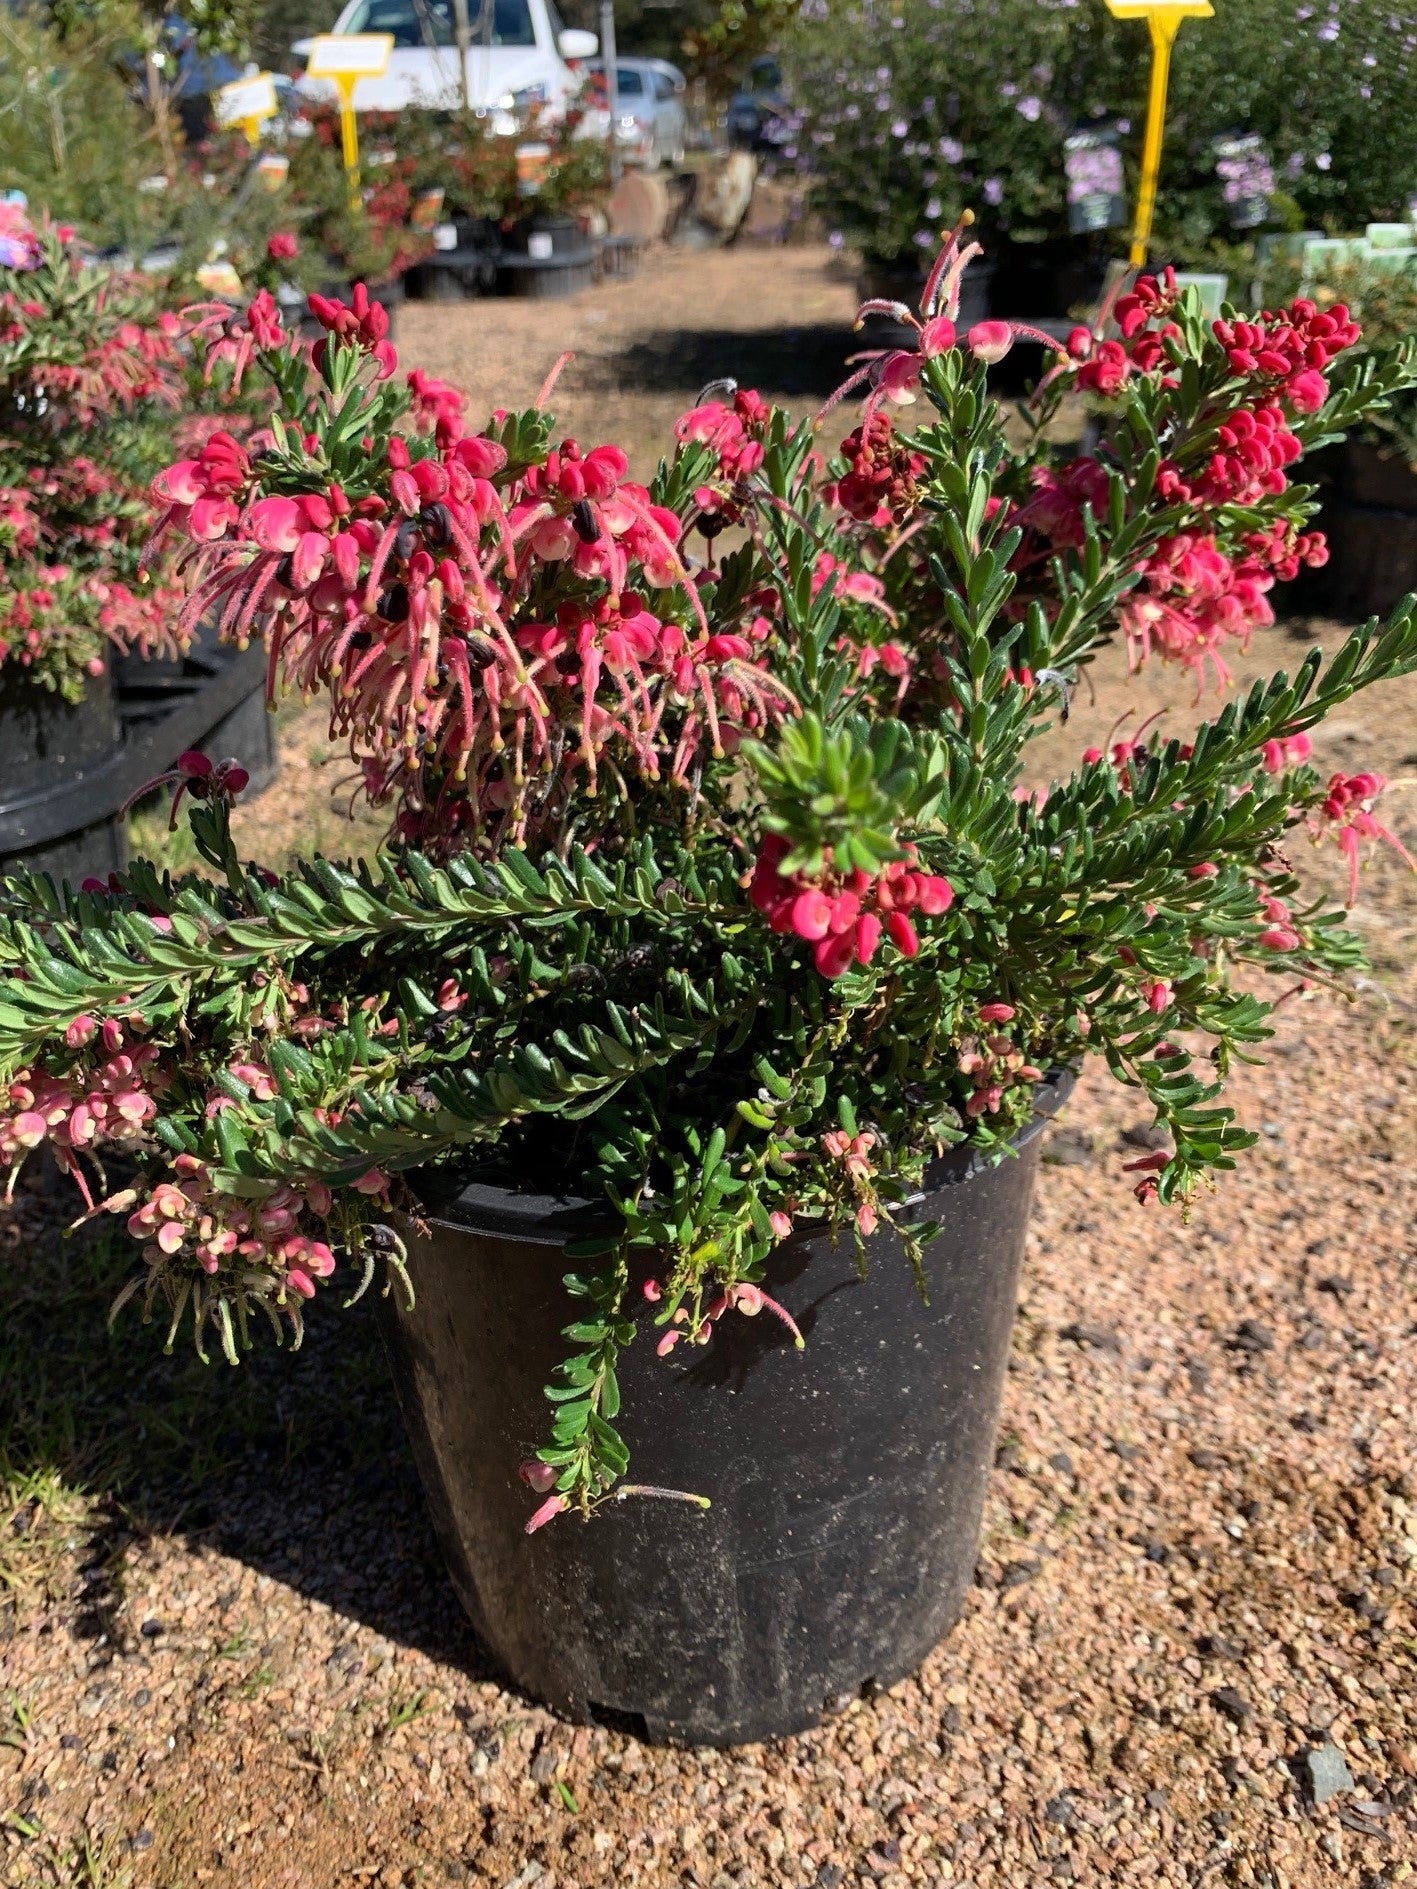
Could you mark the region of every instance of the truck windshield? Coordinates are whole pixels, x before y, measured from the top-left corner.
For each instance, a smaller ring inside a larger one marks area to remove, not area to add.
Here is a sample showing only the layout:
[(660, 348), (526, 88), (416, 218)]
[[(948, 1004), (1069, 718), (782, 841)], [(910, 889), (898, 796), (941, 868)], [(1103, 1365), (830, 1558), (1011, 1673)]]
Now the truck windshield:
[[(344, 30), (353, 33), (391, 33), (397, 48), (448, 47), (455, 44), (453, 0), (362, 0)], [(469, 24), (472, 44), (514, 47), (535, 46), (536, 38), (528, 0), (469, 0)]]

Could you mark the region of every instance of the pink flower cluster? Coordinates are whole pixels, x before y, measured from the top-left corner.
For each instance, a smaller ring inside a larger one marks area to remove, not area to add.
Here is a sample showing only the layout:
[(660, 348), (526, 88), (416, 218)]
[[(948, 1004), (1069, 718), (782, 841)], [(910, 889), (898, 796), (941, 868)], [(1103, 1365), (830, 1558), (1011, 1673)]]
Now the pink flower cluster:
[(839, 1163), (858, 1199), (854, 1217), (859, 1233), (865, 1238), (874, 1233), (879, 1223), (879, 1211), (873, 1183), (875, 1171), (873, 1151), (877, 1144), (876, 1134), (868, 1128), (850, 1136), (843, 1128), (826, 1132), (821, 1139), (823, 1151), (834, 1162)]
[(871, 963), (884, 931), (902, 954), (913, 959), (919, 952), (920, 940), (910, 914), (914, 910), (927, 917), (945, 913), (953, 902), (953, 890), (947, 879), (919, 871), (909, 860), (891, 862), (874, 881), (860, 868), (841, 878), (831, 875), (823, 882), (810, 881), (803, 874), (784, 875), (779, 868), (791, 849), (785, 838), (768, 834), (761, 843), (749, 887), (750, 902), (768, 917), (773, 932), (791, 932), (812, 944), (817, 970), (831, 980), (845, 974), (853, 962)]
[(682, 443), (699, 442), (708, 444), (717, 455), (719, 476), (733, 486), (751, 477), (762, 464), (765, 450), (763, 441), (770, 408), (755, 390), (737, 389), (730, 406), (721, 401), (709, 401), (687, 412), (675, 423), (675, 437)]
[[(972, 1092), (965, 1102), (965, 1114), (972, 1119), (998, 1112), (1010, 1088), (1021, 1085), (1031, 1088), (1041, 1081), (1043, 1072), (1029, 1062), (1024, 1052), (1008, 1037), (1000, 1033), (981, 1034), (970, 1041), (958, 1056), (958, 1069), (971, 1082)], [(982, 1026), (1011, 1022), (1017, 1014), (1013, 1005), (997, 1001), (981, 1006), (977, 1015)]]
[(1334, 357), (1359, 341), (1361, 330), (1342, 303), (1321, 312), (1312, 300), (1296, 299), (1286, 311), (1266, 311), (1253, 321), (1215, 321), (1214, 334), (1227, 351), (1230, 366), (1237, 376), (1269, 382), (1298, 413), (1318, 412), (1329, 393), (1323, 372)]
[(1349, 903), (1357, 901), (1362, 839), (1383, 840), (1393, 847), (1409, 867), (1417, 871), (1417, 862), (1390, 828), (1380, 822), (1373, 811), (1375, 801), (1388, 784), (1384, 776), (1371, 772), (1364, 772), (1350, 776), (1338, 772), (1331, 777), (1325, 797), (1308, 824), (1316, 840), (1332, 832), (1350, 865)]
[[(264, 490), (261, 465), (227, 434), (162, 474), (154, 489), (167, 508), (159, 532), (184, 538), (197, 568), (186, 620), (215, 609), (223, 636), (241, 639), (263, 626), (271, 639), (271, 673), (332, 699), (332, 730), (362, 750), (366, 787), (376, 801), (398, 796), (400, 832), (426, 847), (464, 843), (468, 829), (524, 837), (539, 807), (556, 805), (579, 768), (594, 785), (604, 750), (649, 778), (685, 781), (703, 748), (726, 753), (746, 731), (762, 732), (791, 705), (747, 635), (710, 632), (680, 548), (683, 520), (630, 478), (627, 457), (613, 445), (584, 450), (570, 439), (514, 474), (497, 439), (464, 431), (459, 398), (415, 370), (409, 389), (436, 438), (431, 454), (396, 433), (372, 465), (365, 495), (353, 501), (332, 481), (295, 494)], [(687, 416), (685, 436), (712, 438), (724, 463), (740, 476), (752, 460), (750, 432), (766, 414), (756, 395), (738, 394), (733, 405)], [(329, 333), (366, 351), (383, 379), (395, 362), (380, 309), (357, 295), (352, 309), (317, 297), (312, 304)], [(277, 313), (253, 306), (245, 335), (258, 350), (285, 348)], [(548, 618), (528, 605), (556, 584), (570, 592)], [(689, 610), (654, 608), (652, 592), (685, 595)]]
[[(128, 1215), (127, 1229), (134, 1238), (144, 1242), (144, 1257), (151, 1266), (191, 1260), (207, 1275), (216, 1275), (225, 1265), (268, 1270), (290, 1291), (307, 1300), (316, 1294), (316, 1281), (331, 1277), (337, 1264), (331, 1246), (300, 1231), (299, 1219), (306, 1210), (320, 1218), (330, 1213), (331, 1192), (321, 1184), (279, 1187), (261, 1201), (244, 1201), (217, 1189), (207, 1166), (194, 1156), (182, 1154), (172, 1163), (177, 1180), (160, 1182)], [(116, 1196), (109, 1204), (114, 1211), (129, 1203), (126, 1196)]]
[(79, 1157), (96, 1157), (105, 1144), (131, 1143), (140, 1137), (157, 1112), (156, 1096), (164, 1086), (157, 1048), (150, 1044), (129, 1044), (123, 1025), (113, 1017), (100, 1024), (90, 1015), (79, 1015), (68, 1024), (65, 1038), (71, 1050), (86, 1051), (93, 1045), (98, 1059), (87, 1070), (80, 1064), (63, 1076), (24, 1071), (9, 1086), (0, 1116), (0, 1159), (12, 1176), (30, 1152), (47, 1143), (61, 1171), (73, 1175), (90, 1209), (95, 1205)]
[[(682, 1341), (703, 1347), (711, 1341), (714, 1325), (727, 1311), (735, 1309), (745, 1316), (756, 1316), (764, 1310), (771, 1312), (790, 1330), (798, 1346), (803, 1344), (802, 1334), (786, 1308), (756, 1285), (744, 1282), (725, 1286), (712, 1300), (695, 1323), (687, 1309), (681, 1306), (673, 1313), (669, 1327), (657, 1343), (656, 1354), (664, 1358)], [(644, 1297), (653, 1304), (661, 1298), (663, 1289), (651, 1278), (644, 1283)]]
[(1230, 674), (1218, 651), (1230, 639), (1246, 644), (1254, 628), (1275, 621), (1267, 595), (1276, 578), (1261, 552), (1237, 559), (1226, 554), (1212, 535), (1184, 531), (1163, 541), (1141, 567), (1143, 584), (1124, 599), (1119, 611), (1135, 668), (1156, 648), (1166, 659), (1192, 664), (1199, 673), (1209, 659), (1222, 683)]
[(841, 449), (849, 468), (836, 487), (836, 502), (852, 519), (883, 527), (912, 510), (919, 497), (919, 482), (927, 463), (924, 456), (899, 444), (890, 416), (878, 411), (871, 413), (844, 441)]

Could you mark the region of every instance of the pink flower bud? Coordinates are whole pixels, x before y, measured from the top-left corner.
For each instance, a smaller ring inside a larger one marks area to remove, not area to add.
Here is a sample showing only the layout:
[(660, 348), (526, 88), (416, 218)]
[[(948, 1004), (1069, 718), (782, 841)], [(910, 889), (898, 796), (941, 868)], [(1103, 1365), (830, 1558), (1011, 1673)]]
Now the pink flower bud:
[(555, 1467), (536, 1458), (532, 1458), (523, 1461), (519, 1466), (518, 1473), (523, 1483), (539, 1494), (548, 1494), (554, 1487), (558, 1473)]
[(968, 331), (967, 344), (971, 352), (979, 360), (987, 364), (994, 364), (1003, 359), (1011, 350), (1014, 340), (1013, 331), (1007, 322), (1000, 320), (986, 320), (975, 324)]
[(10, 1127), (11, 1136), (20, 1146), (29, 1149), (36, 1147), (45, 1140), (48, 1130), (44, 1117), (31, 1109), (17, 1115), (13, 1120)]
[(792, 1230), (792, 1221), (789, 1215), (780, 1211), (774, 1211), (769, 1216), (769, 1220), (774, 1236), (779, 1240), (787, 1238)]
[(525, 1525), (525, 1533), (530, 1535), (554, 1519), (568, 1508), (569, 1504), (567, 1497), (558, 1494), (552, 1496), (538, 1508)]
[(643, 1298), (651, 1303), (657, 1303), (662, 1297), (662, 1289), (657, 1280), (648, 1277), (644, 1282), (642, 1289)]
[(953, 889), (949, 881), (937, 875), (916, 874), (915, 882), (920, 912), (927, 916), (941, 915), (952, 906), (954, 896)]
[(862, 1235), (868, 1237), (876, 1231), (878, 1223), (878, 1217), (874, 1207), (870, 1202), (864, 1201), (858, 1206), (855, 1217), (857, 1226)]
[(978, 1013), (980, 1020), (986, 1023), (999, 1023), (1011, 1021), (1017, 1015), (1013, 1005), (996, 1001), (981, 1006)]
[(67, 1027), (65, 1033), (66, 1044), (73, 1049), (85, 1046), (95, 1035), (98, 1027), (96, 1021), (92, 1016), (86, 1014), (76, 1017)]
[(895, 911), (890, 913), (886, 923), (887, 930), (894, 944), (907, 958), (917, 957), (919, 950), (919, 939), (914, 927), (904, 912)]

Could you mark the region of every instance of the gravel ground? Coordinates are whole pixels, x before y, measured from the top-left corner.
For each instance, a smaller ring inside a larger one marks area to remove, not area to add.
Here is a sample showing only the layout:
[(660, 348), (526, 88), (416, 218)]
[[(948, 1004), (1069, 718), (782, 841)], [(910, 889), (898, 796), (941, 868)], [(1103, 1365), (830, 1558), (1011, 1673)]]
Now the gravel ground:
[[(262, 1354), (239, 1373), (160, 1355), (158, 1334), (101, 1322), (123, 1256), (114, 1242), (58, 1239), (62, 1202), (25, 1192), (0, 1227), (0, 1883), (142, 1889), (465, 1883), (519, 1889), (621, 1884), (717, 1889), (932, 1885), (1253, 1883), (1291, 1889), (1409, 1882), (1417, 1864), (1417, 1012), (1411, 881), (1382, 859), (1364, 883), (1379, 972), (1351, 1006), (1321, 993), (1284, 1005), (1270, 1059), (1235, 1085), (1261, 1146), (1183, 1221), (1133, 1204), (1123, 1170), (1148, 1133), (1136, 1101), (1091, 1071), (1050, 1139), (1035, 1215), (977, 1581), (960, 1624), (915, 1678), (790, 1742), (732, 1753), (651, 1751), (611, 1730), (570, 1728), (499, 1685), (482, 1664), (442, 1573), (369, 1315), (325, 1310), (298, 1358)], [(786, 303), (828, 327), (851, 300), (818, 251), (690, 259), (561, 311), (499, 307), (408, 311), (401, 340), (433, 369), (491, 379), (525, 336), (525, 377), (534, 386), (563, 315), (608, 334), (605, 377), (651, 307), (697, 377), (706, 324), (771, 325)], [(1398, 772), (1417, 763), (1417, 700), (1411, 684), (1328, 731), (1323, 757)], [(322, 757), (311, 721), (288, 721), (286, 783), (246, 813), (246, 844), (276, 846), (312, 809)], [(1123, 708), (1169, 698), (1178, 721), (1192, 712), (1184, 687), (1129, 679), (1113, 661), (1043, 767), (1059, 766)], [(604, 435), (633, 438), (650, 396), (630, 386)], [(1280, 629), (1259, 640), (1250, 668), (1292, 660), (1298, 646)]]

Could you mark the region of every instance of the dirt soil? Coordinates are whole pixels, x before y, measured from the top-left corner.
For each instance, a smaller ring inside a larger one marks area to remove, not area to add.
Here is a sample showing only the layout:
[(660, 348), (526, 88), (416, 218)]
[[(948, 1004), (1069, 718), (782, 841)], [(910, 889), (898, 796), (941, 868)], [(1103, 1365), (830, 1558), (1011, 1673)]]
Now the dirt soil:
[[(1267, 1065), (1241, 1072), (1235, 1094), (1260, 1143), (1189, 1219), (1134, 1203), (1123, 1166), (1148, 1144), (1144, 1110), (1094, 1069), (1048, 1138), (977, 1579), (960, 1624), (915, 1678), (792, 1741), (730, 1753), (648, 1750), (615, 1730), (571, 1728), (499, 1684), (483, 1663), (442, 1572), (369, 1312), (322, 1308), (299, 1356), (263, 1352), (238, 1372), (160, 1353), (160, 1334), (102, 1321), (124, 1263), (120, 1239), (59, 1239), (68, 1203), (39, 1186), (0, 1219), (0, 1885), (125, 1889), (462, 1884), (537, 1889), (785, 1889), (1071, 1883), (1381, 1889), (1417, 1878), (1417, 905), (1410, 875), (1383, 849), (1366, 872), (1358, 915), (1376, 963), (1353, 1003), (1319, 991), (1284, 1003)], [(563, 344), (581, 350), (559, 408), (589, 438), (620, 438), (643, 471), (674, 416), (713, 374), (735, 372), (804, 410), (829, 389), (850, 341), (851, 287), (824, 250), (677, 257), (572, 304), (409, 308), (400, 319), (404, 353), (491, 401), (529, 398)], [(242, 845), (276, 859), (313, 818), (329, 851), (373, 844), (368, 826), (341, 829), (329, 807), (335, 762), (311, 711), (285, 718), (283, 783), (242, 815)], [(1044, 779), (1122, 716), (1165, 704), (1178, 729), (1196, 712), (1185, 677), (1127, 674), (1111, 657), (1039, 759)], [(1319, 742), (1320, 764), (1417, 776), (1417, 682), (1336, 719)], [(1258, 637), (1243, 674), (1289, 665), (1341, 627), (1300, 624)], [(1397, 790), (1386, 813), (1417, 848), (1417, 796)], [(1341, 886), (1336, 851), (1318, 866)]]

